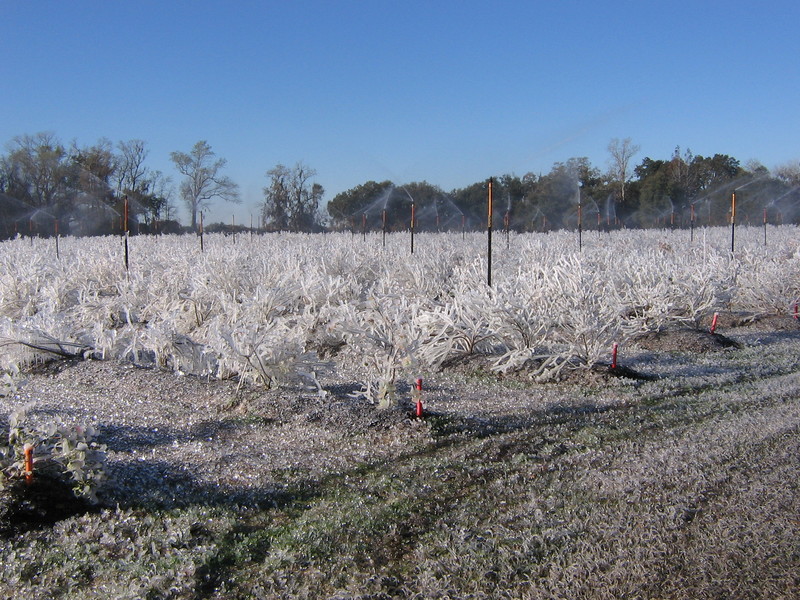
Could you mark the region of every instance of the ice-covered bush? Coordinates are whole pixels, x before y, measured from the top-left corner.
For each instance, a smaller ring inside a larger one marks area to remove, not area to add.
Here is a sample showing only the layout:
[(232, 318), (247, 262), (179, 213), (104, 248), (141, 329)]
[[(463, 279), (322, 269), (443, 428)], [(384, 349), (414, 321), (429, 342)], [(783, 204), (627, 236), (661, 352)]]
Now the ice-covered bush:
[(361, 395), (385, 408), (394, 402), (396, 395), (396, 382), (399, 374), (405, 369), (415, 367), (420, 344), (420, 332), (413, 322), (414, 307), (407, 298), (400, 296), (386, 296), (380, 299), (372, 298), (358, 305), (348, 306), (342, 325), (345, 330), (345, 339), (347, 343), (347, 354), (359, 360), (363, 375)]
[[(93, 427), (69, 426), (59, 422), (50, 422), (43, 425), (34, 425), (27, 423), (25, 410), (11, 413), (7, 430), (0, 432), (0, 488), (26, 477), (44, 477), (62, 481), (71, 487), (75, 495), (96, 503), (96, 491), (105, 479), (105, 446), (94, 441), (95, 433)], [(31, 453), (33, 470), (26, 471), (26, 450)]]
[(409, 252), (407, 233), (378, 236), (275, 234), (233, 240), (221, 235), (205, 235), (204, 252), (192, 235), (130, 238), (130, 268), (125, 270), (119, 238), (63, 238), (59, 260), (47, 240), (10, 240), (0, 243), (0, 372), (7, 374), (60, 349), (79, 357), (144, 362), (188, 373), (243, 379), (268, 386), (315, 367), (316, 355), (344, 366), (360, 365), (365, 389), (376, 401), (390, 393), (399, 366), (411, 359), (430, 369), (471, 354), (487, 355), (498, 372), (527, 368), (545, 379), (567, 366), (585, 366), (605, 359), (613, 342), (672, 326), (700, 325), (715, 311), (731, 309), (759, 313), (790, 311), (800, 295), (800, 252), (791, 227), (774, 227), (768, 246), (741, 227), (738, 249), (732, 255), (727, 228), (703, 228), (691, 242), (685, 232), (623, 230), (584, 238), (583, 250), (578, 250), (574, 232), (518, 235), (493, 249), (493, 287), (486, 286), (486, 239), (484, 234), (419, 234), (413, 255)]

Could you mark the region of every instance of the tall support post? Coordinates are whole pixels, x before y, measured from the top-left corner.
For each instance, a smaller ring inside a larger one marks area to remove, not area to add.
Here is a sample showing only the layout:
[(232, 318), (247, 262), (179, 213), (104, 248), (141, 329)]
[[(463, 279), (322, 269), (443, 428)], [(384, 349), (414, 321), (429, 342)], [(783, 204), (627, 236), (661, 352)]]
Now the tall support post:
[(492, 284), (492, 232), (493, 210), (493, 178), (490, 177), (488, 184), (488, 209), (487, 232), (487, 242), (488, 246), (487, 251), (487, 284), (490, 288)]
[(410, 236), (410, 253), (413, 254), (414, 252), (414, 241), (415, 221), (416, 217), (415, 216), (415, 202), (412, 198), (411, 209)]
[(124, 233), (123, 231), (124, 239), (124, 261), (126, 272), (129, 268), (129, 254), (128, 239), (129, 231), (128, 222), (129, 210), (128, 197), (126, 194), (124, 197)]
[(735, 189), (732, 193), (731, 206), (731, 252), (734, 253), (735, 243), (735, 225), (736, 203), (736, 194)]

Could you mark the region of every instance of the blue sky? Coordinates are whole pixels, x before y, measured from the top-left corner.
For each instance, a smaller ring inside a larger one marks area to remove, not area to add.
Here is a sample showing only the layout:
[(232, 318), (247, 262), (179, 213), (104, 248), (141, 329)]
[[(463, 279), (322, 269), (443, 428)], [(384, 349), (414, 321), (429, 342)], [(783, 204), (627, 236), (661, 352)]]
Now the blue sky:
[(257, 214), (267, 171), (279, 163), (291, 166), (300, 161), (315, 169), (328, 199), (369, 180), (403, 182), (426, 180), (448, 191), (503, 173), (547, 173), (555, 162), (586, 155), (600, 169), (607, 168), (609, 140), (629, 137), (642, 148), (634, 162), (646, 156), (668, 159), (676, 146), (704, 155), (724, 152), (744, 162), (754, 158), (769, 168), (800, 159), (800, 34), (800, 4), (795, 0), (738, 3), (727, 1), (533, 1), (523, 2), (375, 1), (181, 2), (38, 1), (0, 0), (0, 144), (18, 135), (52, 131), (64, 142), (90, 146), (103, 136), (114, 142), (140, 138), (148, 143), (148, 165), (178, 179), (168, 155), (173, 150), (189, 151), (196, 141), (205, 139), (228, 164), (225, 172), (241, 186), (243, 205), (217, 204), (211, 219), (247, 223), (250, 213)]

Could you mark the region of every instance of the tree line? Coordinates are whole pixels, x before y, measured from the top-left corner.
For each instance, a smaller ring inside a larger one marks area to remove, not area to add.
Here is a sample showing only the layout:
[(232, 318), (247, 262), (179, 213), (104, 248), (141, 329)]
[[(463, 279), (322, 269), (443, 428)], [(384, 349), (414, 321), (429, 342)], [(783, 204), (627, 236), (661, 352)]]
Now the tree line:
[[(146, 165), (149, 152), (146, 142), (137, 139), (115, 143), (103, 138), (91, 146), (66, 145), (49, 131), (31, 135), (16, 136), (6, 146), (6, 152), (0, 156), (0, 238), (18, 235), (51, 235), (55, 233), (82, 235), (103, 235), (126, 231), (131, 233), (199, 231), (202, 226), (202, 214), (216, 201), (240, 202), (239, 186), (223, 172), (228, 161), (218, 157), (206, 140), (198, 141), (188, 152), (174, 151), (169, 154), (175, 170), (180, 177), (176, 187), (172, 177)], [(326, 220), (319, 208), (325, 190), (313, 180), (317, 172), (301, 163), (289, 168), (280, 164), (265, 173), (270, 182), (264, 189), (260, 227), (267, 229), (310, 231), (321, 230)], [(183, 204), (189, 217), (189, 227), (182, 227), (177, 218), (176, 200)], [(223, 224), (208, 224), (211, 230), (224, 228)]]
[[(628, 139), (613, 139), (608, 146), (608, 167), (604, 170), (594, 166), (587, 157), (571, 158), (564, 162), (556, 162), (548, 173), (505, 174), (493, 178), (493, 227), (523, 232), (555, 230), (580, 226), (587, 229), (621, 227), (640, 228), (730, 224), (733, 195), (736, 191), (736, 221), (742, 223), (800, 223), (800, 162), (790, 162), (771, 171), (755, 161), (743, 167), (738, 160), (726, 154), (705, 157), (677, 147), (669, 159), (644, 158), (636, 165), (632, 160), (640, 149)], [(473, 229), (487, 228), (488, 180), (484, 179), (471, 185), (446, 192), (437, 186), (426, 182), (397, 185), (390, 181), (370, 181), (337, 195), (328, 205), (332, 228), (353, 230), (385, 228), (389, 231), (409, 228), (413, 203), (416, 230)]]
[[(504, 174), (493, 178), (494, 226), (522, 232), (569, 228), (654, 227), (723, 224), (729, 222), (733, 193), (737, 194), (736, 219), (741, 222), (797, 223), (800, 219), (800, 162), (788, 163), (772, 171), (755, 161), (742, 166), (738, 160), (724, 153), (706, 157), (676, 148), (668, 159), (643, 158), (637, 165), (632, 161), (641, 149), (628, 138), (609, 142), (607, 168), (601, 171), (584, 156), (554, 163), (549, 173)], [(169, 156), (180, 179), (176, 187), (171, 176), (147, 166), (148, 144), (137, 139), (115, 143), (103, 138), (91, 146), (65, 145), (51, 132), (13, 137), (0, 157), (0, 237), (31, 234), (47, 235), (57, 231), (79, 235), (122, 233), (198, 231), (202, 224), (202, 213), (217, 201), (240, 202), (238, 185), (224, 174), (226, 159), (218, 157), (206, 141), (198, 141), (188, 152), (174, 151)], [(413, 213), (414, 225), (420, 231), (473, 230), (487, 227), (487, 179), (448, 192), (426, 181), (406, 183), (368, 181), (339, 194), (323, 206), (324, 189), (315, 179), (317, 171), (299, 161), (292, 168), (279, 164), (267, 171), (258, 225), (264, 231), (377, 230), (396, 231), (410, 228)], [(183, 203), (189, 217), (189, 228), (182, 227), (176, 216), (175, 201)]]
[(7, 152), (0, 157), (0, 236), (7, 237), (17, 234), (51, 234), (57, 226), (62, 233), (101, 234), (121, 229), (125, 226), (126, 208), (131, 222), (142, 221), (146, 225), (174, 220), (171, 178), (160, 171), (148, 168), (145, 163), (148, 153), (145, 143), (138, 139), (115, 144), (104, 138), (92, 146), (65, 145), (52, 133), (44, 132), (39, 134), (16, 136), (7, 146)]

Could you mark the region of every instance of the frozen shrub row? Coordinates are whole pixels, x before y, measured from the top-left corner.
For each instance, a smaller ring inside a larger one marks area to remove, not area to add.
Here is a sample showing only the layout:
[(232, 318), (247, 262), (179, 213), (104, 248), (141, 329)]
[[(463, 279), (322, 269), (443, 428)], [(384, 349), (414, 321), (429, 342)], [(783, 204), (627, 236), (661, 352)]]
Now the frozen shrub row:
[(766, 246), (754, 229), (739, 231), (740, 249), (731, 254), (726, 228), (699, 230), (691, 242), (685, 232), (623, 231), (585, 237), (581, 251), (570, 232), (513, 236), (494, 243), (492, 287), (486, 285), (486, 237), (481, 234), (418, 234), (414, 253), (410, 254), (407, 234), (390, 234), (384, 246), (381, 236), (279, 234), (232, 239), (219, 235), (206, 236), (203, 252), (193, 236), (138, 237), (130, 240), (130, 269), (125, 270), (121, 238), (64, 238), (57, 259), (51, 240), (15, 238), (0, 245), (0, 370), (12, 374), (44, 352), (108, 359), (150, 362), (177, 370), (217, 377), (236, 377), (269, 387), (302, 374), (312, 379), (325, 362), (336, 367), (355, 366), (366, 395), (379, 402), (392, 393), (395, 379), (403, 370), (435, 369), (469, 354), (486, 354), (498, 372), (526, 368), (541, 379), (556, 377), (563, 369), (589, 366), (606, 359), (612, 343), (676, 324), (699, 326), (715, 311), (738, 310), (759, 313), (789, 312), (797, 299), (800, 263), (794, 227), (775, 227)]

